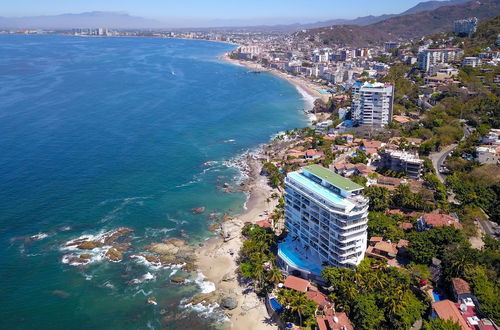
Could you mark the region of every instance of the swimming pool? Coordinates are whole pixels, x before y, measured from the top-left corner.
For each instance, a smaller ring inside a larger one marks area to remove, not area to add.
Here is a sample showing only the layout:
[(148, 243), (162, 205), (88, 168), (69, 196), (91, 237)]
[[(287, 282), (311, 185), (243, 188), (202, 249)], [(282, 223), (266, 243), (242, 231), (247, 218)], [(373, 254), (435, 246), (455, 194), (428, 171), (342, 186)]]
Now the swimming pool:
[(446, 296), (440, 291), (436, 289), (434, 289), (432, 293), (435, 302), (438, 302), (442, 300), (446, 299)]

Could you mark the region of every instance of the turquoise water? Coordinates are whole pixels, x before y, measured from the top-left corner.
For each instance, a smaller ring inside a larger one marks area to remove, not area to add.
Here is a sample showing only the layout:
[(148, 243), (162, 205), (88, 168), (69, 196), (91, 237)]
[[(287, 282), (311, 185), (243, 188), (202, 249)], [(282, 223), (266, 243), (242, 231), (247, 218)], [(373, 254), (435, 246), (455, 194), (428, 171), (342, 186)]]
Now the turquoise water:
[[(201, 291), (197, 282), (181, 286), (173, 286), (167, 281), (173, 269), (154, 269), (128, 257), (147, 244), (182, 235), (194, 244), (210, 236), (206, 216), (208, 212), (240, 212), (246, 196), (242, 193), (226, 193), (215, 188), (227, 182), (236, 187), (239, 171), (225, 162), (268, 140), (276, 132), (305, 125), (305, 119), (299, 110), (304, 108), (304, 100), (293, 86), (269, 74), (247, 74), (247, 69), (220, 61), (218, 57), (235, 46), (211, 42), (141, 38), (82, 38), (55, 36), (0, 35), (0, 286), (0, 323), (3, 328), (36, 329), (103, 328), (109, 329), (178, 328), (207, 328), (207, 322), (198, 311), (178, 306), (180, 301)], [(83, 235), (95, 235), (124, 226), (134, 229), (131, 241), (132, 248), (119, 263), (97, 261), (82, 267), (63, 263), (64, 244)], [(202, 206), (208, 208), (205, 214), (195, 215), (189, 210)], [(156, 297), (157, 307), (146, 303), (147, 297)]]

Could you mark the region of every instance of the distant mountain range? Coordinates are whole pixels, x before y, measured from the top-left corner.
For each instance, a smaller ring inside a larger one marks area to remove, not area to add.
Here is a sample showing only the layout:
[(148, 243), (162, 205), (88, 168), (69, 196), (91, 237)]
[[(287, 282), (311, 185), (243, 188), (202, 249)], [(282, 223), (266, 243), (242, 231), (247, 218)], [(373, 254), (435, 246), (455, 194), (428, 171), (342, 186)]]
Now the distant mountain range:
[[(178, 26), (179, 22), (164, 22), (130, 15), (125, 13), (115, 12), (102, 12), (97, 11), (75, 14), (67, 14), (43, 16), (19, 17), (0, 17), (0, 28), (23, 29), (57, 29), (90, 28), (102, 27), (118, 29), (131, 29), (164, 28)], [(434, 9), (445, 6), (462, 3), (470, 0), (448, 0), (446, 1), (430, 1), (422, 2), (402, 13), (398, 14), (389, 14), (378, 16), (371, 16), (359, 17), (355, 19), (337, 19), (306, 24), (257, 25), (258, 23), (249, 26), (248, 22), (241, 22), (239, 23), (235, 20), (205, 20), (206, 27), (235, 27), (242, 28), (245, 26), (250, 29), (267, 29), (287, 31), (297, 31), (303, 29), (309, 29), (335, 25), (352, 25), (365, 26), (386, 20), (392, 18), (421, 12)], [(197, 26), (200, 26), (200, 22), (198, 22)]]
[(466, 2), (471, 0), (448, 0), (446, 1), (428, 1), (419, 3), (413, 7), (400, 14), (388, 14), (377, 16), (370, 15), (370, 16), (359, 17), (354, 19), (337, 19), (325, 21), (318, 22), (310, 24), (305, 24), (301, 27), (305, 29), (322, 27), (334, 25), (355, 25), (364, 26), (372, 24), (386, 20), (395, 17), (408, 15), (436, 9), (441, 7), (453, 5)]
[(0, 28), (19, 29), (61, 29), (84, 28), (92, 28), (103, 27), (115, 29), (132, 29), (155, 28), (160, 28), (165, 27), (165, 23), (150, 19), (130, 15), (125, 13), (115, 12), (102, 12), (97, 11), (75, 14), (67, 14), (44, 16), (18, 17), (14, 18), (6, 17), (0, 17)]
[(458, 19), (469, 17), (476, 17), (481, 20), (494, 17), (500, 14), (500, 0), (476, 0), (463, 3), (457, 3), (443, 7), (407, 15), (394, 17), (372, 24), (363, 26), (357, 25), (335, 25), (309, 30), (297, 33), (297, 35), (307, 38), (313, 38), (326, 45), (331, 44), (336, 44), (358, 46), (366, 46), (380, 43), (386, 41), (392, 41), (413, 39), (442, 32), (451, 32), (453, 28), (453, 22)]

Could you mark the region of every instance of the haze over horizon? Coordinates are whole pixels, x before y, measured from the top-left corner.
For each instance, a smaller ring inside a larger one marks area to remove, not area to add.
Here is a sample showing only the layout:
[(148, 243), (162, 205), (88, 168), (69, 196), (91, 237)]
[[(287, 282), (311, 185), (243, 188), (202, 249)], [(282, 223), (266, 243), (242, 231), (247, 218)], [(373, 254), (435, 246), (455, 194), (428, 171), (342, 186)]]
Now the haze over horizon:
[(95, 0), (91, 0), (83, 2), (70, 2), (62, 0), (54, 0), (49, 3), (32, 0), (21, 0), (4, 4), (1, 16), (12, 18), (34, 16), (44, 16), (68, 14), (75, 14), (100, 11), (126, 14), (155, 20), (166, 27), (205, 27), (228, 26), (272, 25), (301, 23), (305, 24), (330, 19), (350, 19), (362, 16), (390, 14), (402, 12), (422, 1), (423, 0), (387, 0), (382, 3), (365, 0), (360, 0), (356, 2), (346, 2), (338, 0), (316, 0), (312, 2), (278, 0), (271, 2), (260, 0), (256, 0), (250, 3), (235, 3), (228, 0), (220, 0), (215, 4), (200, 0), (186, 0), (181, 3), (171, 1), (145, 0), (140, 3), (132, 0), (113, 0), (104, 2)]

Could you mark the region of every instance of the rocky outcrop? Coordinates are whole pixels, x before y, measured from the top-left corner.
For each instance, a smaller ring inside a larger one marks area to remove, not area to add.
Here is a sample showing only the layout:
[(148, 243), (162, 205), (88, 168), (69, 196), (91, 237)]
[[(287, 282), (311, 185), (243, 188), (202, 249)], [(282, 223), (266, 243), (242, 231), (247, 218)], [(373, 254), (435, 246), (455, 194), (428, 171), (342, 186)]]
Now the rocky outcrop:
[(174, 277), (170, 279), (171, 282), (177, 284), (181, 284), (185, 282), (186, 280), (186, 278), (182, 277)]
[[(196, 270), (195, 260), (192, 247), (188, 245), (186, 241), (176, 238), (170, 238), (160, 243), (156, 243), (146, 246), (145, 249), (147, 251), (155, 254), (159, 263), (163, 265), (167, 266), (175, 264), (183, 264), (182, 270), (183, 269), (187, 271), (192, 271)], [(148, 258), (152, 258), (151, 256)]]
[(235, 309), (238, 305), (238, 301), (236, 297), (234, 296), (224, 296), (226, 297), (222, 297), (220, 301), (220, 304), (222, 308), (230, 310)]
[(116, 262), (117, 262), (121, 261), (123, 257), (122, 252), (121, 252), (117, 249), (113, 247), (111, 247), (105, 254), (106, 258), (111, 261)]
[(200, 214), (205, 212), (205, 207), (197, 207), (199, 208), (194, 208), (191, 210), (193, 214)]
[(186, 305), (190, 304), (195, 305), (200, 304), (204, 306), (208, 306), (213, 304), (217, 302), (218, 296), (215, 292), (210, 292), (212, 293), (202, 293), (198, 294), (186, 301)]

